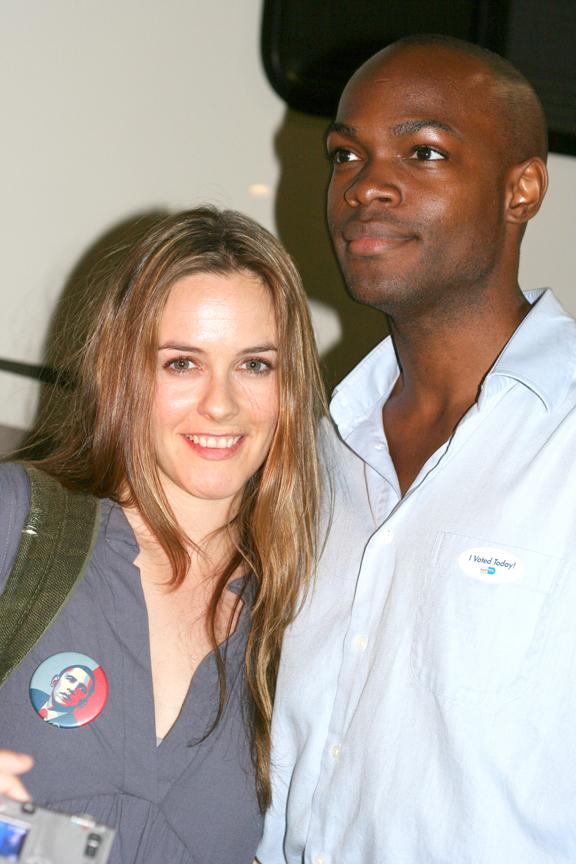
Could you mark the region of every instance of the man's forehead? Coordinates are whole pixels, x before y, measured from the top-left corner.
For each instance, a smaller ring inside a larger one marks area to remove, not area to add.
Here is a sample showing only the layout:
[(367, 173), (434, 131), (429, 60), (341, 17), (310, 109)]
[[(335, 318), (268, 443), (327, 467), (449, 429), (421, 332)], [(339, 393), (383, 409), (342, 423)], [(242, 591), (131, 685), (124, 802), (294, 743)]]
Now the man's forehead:
[[(493, 73), (481, 61), (452, 50), (435, 46), (410, 46), (396, 53), (380, 52), (356, 72), (344, 90), (338, 109), (336, 120), (340, 123), (354, 126), (357, 118), (361, 124), (367, 117), (369, 122), (379, 119), (392, 125), (398, 125), (402, 119), (432, 120), (440, 129), (444, 125), (453, 131), (495, 123), (500, 112)], [(470, 104), (475, 105), (475, 111), (470, 111)]]
[(78, 680), (85, 680), (89, 677), (87, 672), (83, 669), (79, 667), (69, 667), (64, 674), (73, 677)]

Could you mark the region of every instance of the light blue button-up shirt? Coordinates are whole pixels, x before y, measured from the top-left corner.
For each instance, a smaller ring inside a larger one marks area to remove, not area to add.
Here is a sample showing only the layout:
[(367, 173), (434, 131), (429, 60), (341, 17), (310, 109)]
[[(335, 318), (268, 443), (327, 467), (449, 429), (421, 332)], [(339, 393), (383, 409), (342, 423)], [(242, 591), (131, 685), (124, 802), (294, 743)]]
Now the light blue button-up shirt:
[(448, 442), (428, 460), (403, 499), (383, 433), (380, 411), (399, 373), (390, 339), (378, 345), (336, 390), (332, 414), (348, 447), (336, 452), (336, 501), (331, 532), (313, 593), (286, 638), (276, 698), (273, 736), (274, 796), (258, 858), (265, 864), (536, 864), (576, 860), (576, 323), (546, 291), (519, 327), (483, 383), (477, 403), (467, 413)]

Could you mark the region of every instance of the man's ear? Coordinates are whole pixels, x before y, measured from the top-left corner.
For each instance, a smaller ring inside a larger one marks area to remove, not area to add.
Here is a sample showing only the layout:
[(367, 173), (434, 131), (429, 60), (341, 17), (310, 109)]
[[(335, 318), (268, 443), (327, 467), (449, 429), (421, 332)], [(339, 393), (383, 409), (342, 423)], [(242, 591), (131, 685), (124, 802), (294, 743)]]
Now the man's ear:
[(506, 212), (506, 221), (516, 224), (525, 224), (537, 213), (545, 195), (548, 185), (548, 175), (545, 163), (538, 157), (533, 157), (517, 165), (510, 170), (508, 181), (508, 192)]

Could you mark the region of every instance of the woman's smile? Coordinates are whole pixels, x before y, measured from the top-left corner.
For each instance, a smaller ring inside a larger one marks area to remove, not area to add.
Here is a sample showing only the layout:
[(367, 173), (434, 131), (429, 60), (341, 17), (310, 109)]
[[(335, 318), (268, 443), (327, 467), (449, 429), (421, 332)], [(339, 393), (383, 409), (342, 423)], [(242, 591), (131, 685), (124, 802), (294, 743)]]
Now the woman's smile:
[(192, 434), (183, 436), (189, 446), (191, 446), (195, 451), (202, 458), (210, 460), (221, 460), (230, 458), (238, 452), (244, 439), (243, 435), (225, 436), (203, 435)]

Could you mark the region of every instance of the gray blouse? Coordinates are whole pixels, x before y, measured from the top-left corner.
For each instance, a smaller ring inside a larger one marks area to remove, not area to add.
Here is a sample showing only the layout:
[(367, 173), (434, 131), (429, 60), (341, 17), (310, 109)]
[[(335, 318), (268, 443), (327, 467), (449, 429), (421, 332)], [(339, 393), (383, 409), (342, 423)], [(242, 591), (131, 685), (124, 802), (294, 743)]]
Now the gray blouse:
[[(261, 832), (262, 822), (255, 796), (255, 785), (244, 713), (243, 658), (249, 624), (249, 612), (245, 606), (237, 627), (226, 647), (228, 694), (224, 714), (215, 729), (203, 739), (215, 717), (218, 699), (218, 681), (214, 655), (207, 656), (196, 671), (177, 722), (158, 747), (156, 743), (147, 615), (138, 569), (133, 565), (139, 548), (120, 506), (103, 499), (100, 533), (87, 572), (48, 631), (0, 689), (0, 746), (32, 754), (36, 765), (23, 779), (36, 802), (74, 813), (88, 812), (93, 818), (118, 828), (109, 864), (251, 864)], [(70, 651), (88, 655), (103, 667), (109, 686), (108, 700), (101, 714), (92, 723), (76, 728), (59, 728), (40, 719), (29, 698), (30, 681), (39, 664), (54, 654)], [(25, 472), (18, 465), (0, 465), (0, 592), (4, 586), (15, 556), (28, 507), (29, 489)]]

